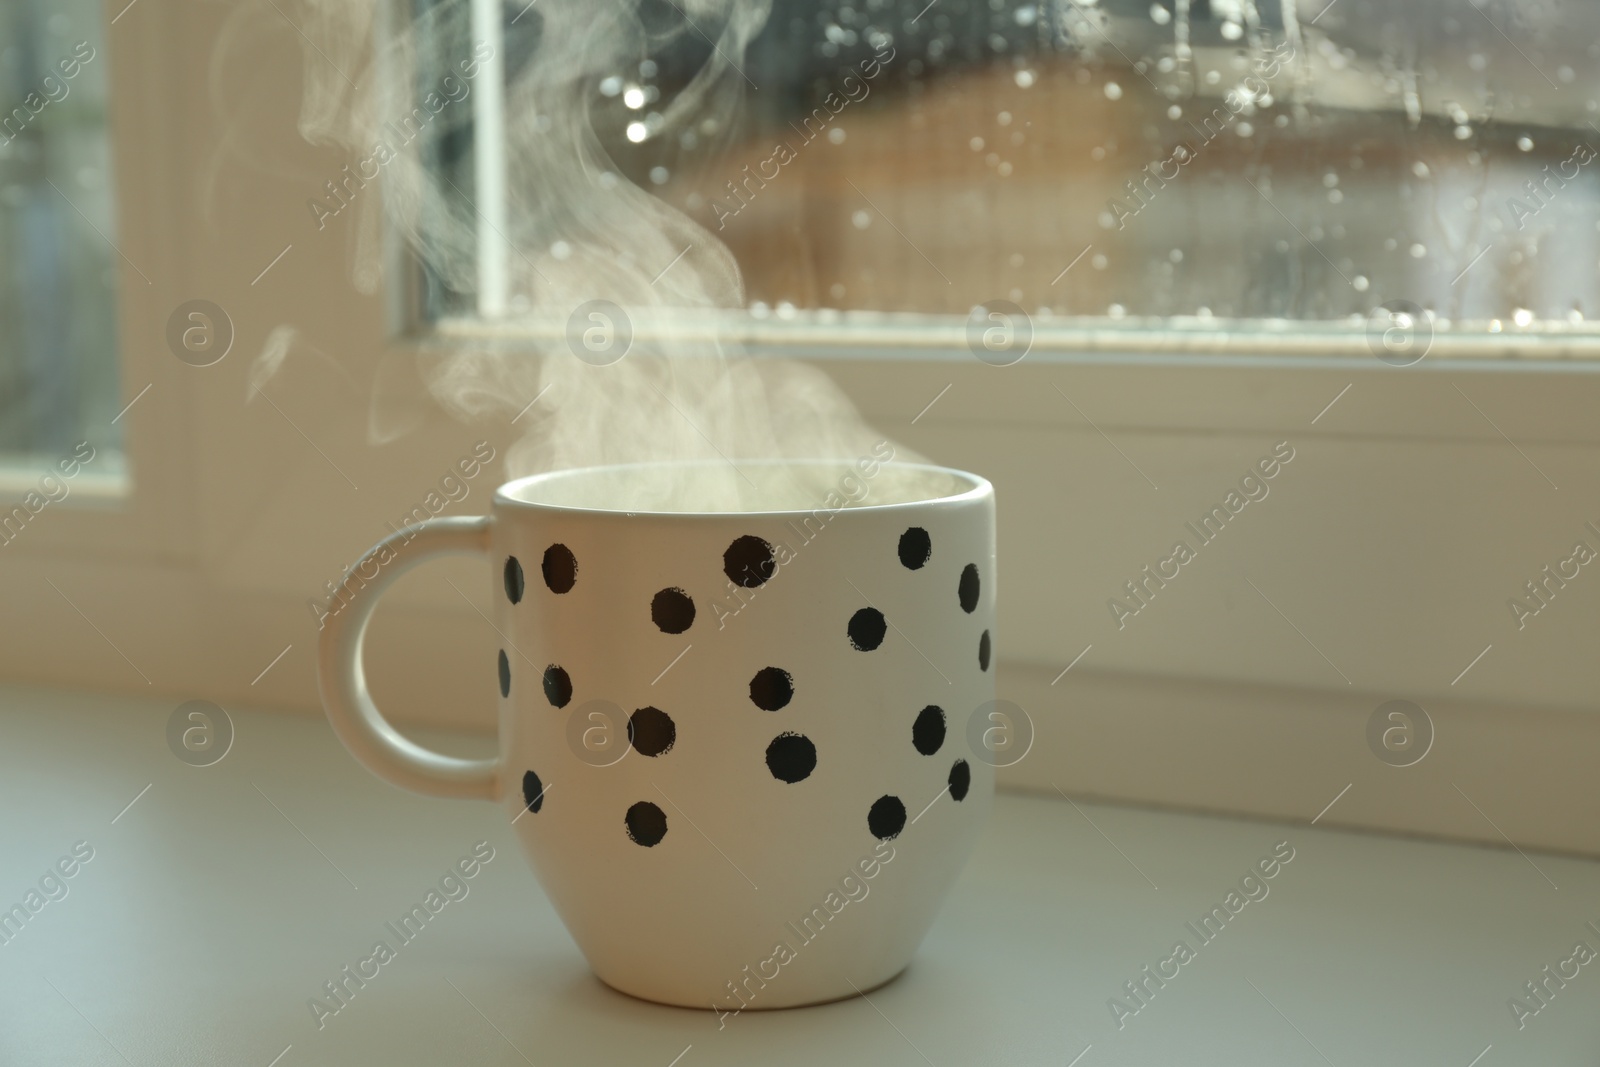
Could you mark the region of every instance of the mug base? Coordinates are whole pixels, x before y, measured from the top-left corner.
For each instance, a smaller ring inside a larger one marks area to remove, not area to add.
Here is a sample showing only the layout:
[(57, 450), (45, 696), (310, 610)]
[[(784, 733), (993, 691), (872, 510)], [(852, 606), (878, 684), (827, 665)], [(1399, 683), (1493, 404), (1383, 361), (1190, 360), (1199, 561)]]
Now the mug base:
[(741, 1008), (719, 1006), (702, 1002), (691, 1002), (684, 998), (667, 994), (650, 994), (625, 988), (624, 984), (611, 981), (596, 973), (596, 978), (609, 989), (621, 994), (647, 1003), (720, 1014), (726, 1012), (737, 1014), (744, 1010), (759, 1011), (776, 1011), (824, 1006), (849, 1000), (875, 992), (893, 983), (905, 974), (909, 967), (909, 962), (887, 977), (865, 988), (822, 993), (813, 997), (789, 1001), (775, 999), (759, 1004), (751, 1004)]

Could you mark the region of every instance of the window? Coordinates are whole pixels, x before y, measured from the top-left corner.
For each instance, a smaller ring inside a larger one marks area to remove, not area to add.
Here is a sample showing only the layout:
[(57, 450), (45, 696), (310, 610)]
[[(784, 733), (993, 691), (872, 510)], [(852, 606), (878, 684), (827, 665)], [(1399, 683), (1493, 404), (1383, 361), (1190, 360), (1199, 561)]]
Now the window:
[[(305, 607), (480, 439), (513, 462), (579, 466), (592, 456), (532, 454), (584, 408), (563, 397), (568, 384), (603, 394), (651, 362), (590, 368), (561, 351), (574, 304), (612, 298), (651, 328), (746, 340), (757, 355), (791, 350), (904, 449), (990, 477), (999, 491), (1002, 617), (995, 650), (1002, 695), (1031, 710), (1040, 742), (1018, 773), (1074, 791), (1306, 818), (1346, 784), (1252, 766), (1259, 753), (1300, 753), (1308, 742), (1355, 749), (1378, 702), (1405, 698), (1426, 707), (1463, 768), (1501, 767), (1508, 721), (1531, 752), (1580, 750), (1597, 679), (1581, 587), (1520, 630), (1506, 602), (1587, 527), (1600, 449), (1600, 379), (1579, 362), (1525, 358), (1593, 352), (1595, 203), (1595, 10), (1571, 0), (1532, 7), (1494, 0), (1100, 3), (838, 2), (546, 4), (514, 0), (391, 0), (219, 7), (192, 0), (111, 8), (102, 51), (84, 7), (6, 6), (2, 119), (23, 101), (17, 27), (72, 23), (35, 57), (53, 64), (85, 38), (98, 52), (30, 130), (102, 96), (113, 108), (115, 199), (50, 154), (62, 248), (99, 261), (100, 288), (70, 289), (70, 330), (102, 329), (106, 343), (62, 348), (91, 442), (123, 439), (139, 479), (111, 508), (49, 506), (0, 548), (0, 672), (28, 681), (316, 709), (314, 614)], [(488, 726), (494, 717), (483, 573), (410, 577), (374, 623), (370, 671), (401, 720)], [(1106, 605), (1282, 440), (1301, 455), (1262, 504), (1123, 630)], [(599, 419), (572, 438), (660, 451), (659, 424), (689, 457), (728, 446), (700, 412), (728, 406), (687, 374), (636, 417)], [(6, 461), (34, 443), (13, 414), (27, 408), (17, 210), (4, 205), (0, 412)], [(175, 309), (194, 299), (224, 307), (237, 334), (230, 355), (205, 365), (178, 357), (168, 340)], [(972, 306), (1022, 308), (1033, 354), (1001, 372), (971, 357)], [(1470, 769), (1461, 783), (1513, 835), (1570, 805), (1561, 776), (1484, 798)], [(1405, 370), (1373, 358), (1399, 317), (1372, 311), (1407, 299), (1434, 336), (1429, 359)], [(475, 358), (488, 348), (510, 351), (464, 402), (438, 410), (439, 352)], [(1419, 802), (1376, 801), (1361, 821), (1436, 832)], [(0, 203), (40, 187), (0, 136)], [(290, 354), (253, 400), (263, 352), (293, 328)], [(428, 267), (380, 273), (390, 251), (418, 246)], [(1570, 819), (1546, 840), (1587, 848)], [(740, 369), (775, 374), (795, 364), (751, 358)]]
[(119, 470), (120, 426), (114, 421), (121, 405), (117, 356), (115, 280), (120, 269), (107, 132), (107, 82), (101, 6), (82, 0), (57, 3), (15, 3), (0, 9), (0, 294), (0, 320), (7, 324), (0, 338), (0, 460), (22, 484), (32, 483), (34, 468), (52, 468), (82, 441), (91, 442), (97, 455), (91, 477), (101, 477)]
[[(496, 198), (494, 226), (478, 200), (479, 270), (502, 294), (476, 307), (434, 278), (426, 318), (556, 312), (576, 267), (594, 291), (624, 304), (712, 303), (731, 290), (702, 265), (674, 280), (671, 255), (705, 242), (670, 216), (680, 211), (727, 246), (743, 277), (742, 305), (772, 322), (892, 327), (943, 321), (1001, 300), (1025, 312), (1042, 340), (1069, 345), (1088, 328), (1150, 340), (1242, 329), (1345, 346), (1370, 336), (1377, 351), (1396, 322), (1462, 345), (1504, 334), (1557, 335), (1578, 346), (1591, 336), (1600, 261), (1596, 56), (1600, 9), (1572, 1), (1530, 9), (1508, 4), (1255, 3), (1250, 0), (1052, 0), (1048, 2), (778, 0), (767, 17), (738, 5), (727, 23), (700, 22), (673, 3), (644, 4), (637, 23), (600, 30), (546, 26), (539, 7), (503, 6), (504, 101), (479, 84), (478, 145), (475, 168), (502, 172), (475, 190)], [(610, 226), (628, 234), (621, 264), (585, 265)], [(532, 60), (552, 31), (568, 35), (555, 71)], [(452, 158), (471, 170), (471, 153), (458, 136)]]

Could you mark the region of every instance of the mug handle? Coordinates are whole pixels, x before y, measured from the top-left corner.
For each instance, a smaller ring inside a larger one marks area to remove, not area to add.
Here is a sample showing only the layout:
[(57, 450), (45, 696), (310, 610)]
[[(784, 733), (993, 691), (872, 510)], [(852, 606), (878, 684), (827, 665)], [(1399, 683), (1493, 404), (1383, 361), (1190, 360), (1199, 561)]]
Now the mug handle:
[[(361, 581), (361, 590), (341, 612), (326, 617), (319, 645), (319, 686), (324, 709), (337, 737), (361, 765), (389, 783), (424, 795), (495, 800), (500, 795), (500, 759), (470, 760), (440, 754), (415, 744), (395, 730), (371, 701), (361, 657), (366, 627), (381, 595), (401, 575), (434, 556), (455, 552), (488, 555), (490, 516), (433, 518), (396, 532), (377, 543), (347, 573), (343, 582)], [(360, 573), (377, 560), (377, 577), (368, 579)]]

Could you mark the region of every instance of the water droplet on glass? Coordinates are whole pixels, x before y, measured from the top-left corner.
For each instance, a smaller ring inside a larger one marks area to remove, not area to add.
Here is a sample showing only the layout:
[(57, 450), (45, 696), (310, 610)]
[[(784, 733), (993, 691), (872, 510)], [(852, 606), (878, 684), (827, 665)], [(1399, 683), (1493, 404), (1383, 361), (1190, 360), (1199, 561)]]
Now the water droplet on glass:
[(1125, 307), (1118, 303), (1112, 303), (1107, 309), (1109, 317), (1116, 319), (1120, 319), (1124, 317), (1126, 313)]
[(1181, 262), (1185, 256), (1181, 249), (1175, 248), (1169, 251), (1168, 259), (1175, 264)]
[(669, 179), (670, 175), (668, 169), (662, 166), (654, 166), (649, 173), (649, 178), (653, 184), (660, 185), (665, 184)]
[(1236, 126), (1236, 132), (1238, 136), (1247, 138), (1253, 135), (1253, 125), (1246, 121), (1241, 121)]
[(1534, 146), (1534, 141), (1529, 137), (1524, 135), (1517, 138), (1517, 147), (1524, 152), (1528, 152), (1532, 150)]
[(620, 76), (612, 75), (601, 80), (599, 84), (599, 89), (602, 94), (607, 97), (614, 97), (622, 91), (623, 82)]
[(1036, 75), (1034, 71), (1025, 68), (1015, 72), (1014, 77), (1015, 84), (1019, 87), (1024, 89), (1032, 87), (1036, 80)]
[(1105, 270), (1108, 264), (1108, 258), (1103, 254), (1096, 253), (1091, 259), (1091, 266), (1096, 270)]
[(969, 140), (969, 146), (973, 152), (977, 152), (983, 150), (985, 142), (983, 138), (975, 136)]
[(1007, 161), (999, 164), (997, 168), (997, 173), (1002, 177), (1008, 176), (1014, 171), (1011, 163)]
[(1176, 121), (1182, 117), (1183, 111), (1179, 105), (1174, 104), (1168, 107), (1167, 113), (1168, 119)]
[(572, 252), (572, 248), (570, 244), (563, 240), (558, 240), (551, 245), (550, 250), (552, 257), (559, 261), (564, 261), (571, 257)]
[(638, 143), (643, 141), (650, 135), (647, 126), (642, 122), (635, 121), (628, 124), (626, 128), (626, 136), (630, 142)]
[(1454, 132), (1454, 136), (1459, 140), (1464, 140), (1468, 139), (1473, 135), (1470, 126), (1463, 124), (1455, 127)]
[(1000, 126), (1009, 126), (1013, 117), (1009, 111), (1000, 111), (997, 116), (997, 121)]
[(1352, 280), (1352, 287), (1359, 292), (1366, 292), (1370, 286), (1369, 280), (1366, 276), (1357, 274)]
[(1104, 93), (1108, 100), (1117, 100), (1121, 98), (1122, 94), (1122, 88), (1115, 82), (1107, 82), (1104, 88)]
[(857, 210), (852, 216), (852, 224), (859, 230), (864, 230), (871, 224), (871, 216), (866, 210)]
[(1518, 327), (1526, 327), (1532, 324), (1534, 320), (1534, 314), (1530, 309), (1522, 308), (1516, 308), (1513, 314), (1513, 320)]
[(1412, 164), (1411, 170), (1416, 177), (1425, 179), (1429, 177), (1430, 173), (1430, 169), (1425, 162), (1418, 160)]
[(1409, 253), (1412, 258), (1417, 259), (1425, 257), (1427, 253), (1426, 247), (1421, 243), (1413, 243), (1409, 249)]
[(1172, 16), (1171, 12), (1160, 4), (1152, 4), (1150, 11), (1150, 16), (1153, 22), (1158, 25), (1166, 25), (1171, 22)]
[(1224, 21), (1220, 27), (1220, 32), (1223, 38), (1230, 41), (1238, 40), (1242, 35), (1242, 28), (1238, 23), (1231, 21)]
[(846, 131), (841, 127), (836, 126), (828, 132), (828, 139), (831, 143), (836, 145), (841, 144), (846, 140)]
[(622, 98), (625, 106), (636, 110), (644, 106), (647, 101), (645, 92), (640, 86), (630, 85), (623, 91)]

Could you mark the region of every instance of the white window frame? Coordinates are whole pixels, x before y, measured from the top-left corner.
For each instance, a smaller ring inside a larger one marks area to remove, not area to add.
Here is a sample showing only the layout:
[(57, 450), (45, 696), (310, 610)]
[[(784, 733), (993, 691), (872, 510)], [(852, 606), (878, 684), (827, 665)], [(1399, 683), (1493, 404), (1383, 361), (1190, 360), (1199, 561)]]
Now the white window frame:
[[(1309, 819), (1349, 783), (1322, 822), (1543, 847), (1600, 853), (1590, 774), (1576, 754), (1595, 752), (1597, 665), (1586, 644), (1600, 626), (1600, 594), (1577, 588), (1535, 639), (1492, 629), (1495, 605), (1429, 612), (1409, 601), (1406, 560), (1372, 558), (1366, 579), (1397, 590), (1392, 610), (1417, 621), (1403, 649), (1365, 657), (1348, 686), (1326, 673), (1300, 640), (1239, 581), (1224, 596), (1208, 585), (1237, 567), (1220, 548), (1184, 603), (1177, 590), (1141, 635), (1116, 632), (1100, 603), (1115, 591), (1099, 575), (1134, 569), (1182, 525), (1151, 502), (1221, 493), (1254, 456), (1289, 438), (1306, 457), (1274, 491), (1300, 500), (1258, 518), (1279, 524), (1334, 494), (1350, 527), (1281, 534), (1309, 540), (1279, 572), (1291, 576), (1323, 560), (1337, 574), (1340, 541), (1410, 502), (1397, 481), (1363, 497), (1361, 481), (1378, 462), (1423, 473), (1483, 468), (1484, 495), (1440, 495), (1436, 512), (1463, 575), (1478, 566), (1534, 572), (1566, 540), (1572, 501), (1600, 477), (1600, 367), (1593, 342), (1565, 335), (1440, 337), (1426, 360), (1405, 370), (1380, 364), (1357, 337), (1211, 333), (1040, 330), (1029, 357), (1008, 369), (983, 365), (967, 352), (960, 323), (806, 329), (744, 318), (746, 348), (816, 360), (885, 432), (938, 460), (971, 465), (998, 483), (1001, 523), (1000, 686), (1034, 717), (1037, 749), (1005, 776), (1013, 785), (1282, 818)], [(199, 0), (176, 0), (128, 9), (109, 33), (119, 248), (155, 281), (123, 270), (118, 303), (125, 403), (150, 385), (122, 421), (132, 479), (129, 497), (109, 508), (76, 496), (43, 512), (0, 558), (0, 677), (43, 684), (116, 690), (176, 704), (189, 697), (315, 711), (315, 623), (306, 601), (384, 530), (376, 515), (398, 515), (478, 437), (505, 447), (515, 426), (459, 427), (434, 411), (402, 442), (369, 448), (364, 407), (373, 374), (404, 376), (454, 331), (494, 331), (493, 324), (454, 323), (425, 338), (398, 335), (392, 303), (349, 289), (344, 237), (310, 230), (300, 184), (223, 166), (218, 203), (203, 202), (219, 138), (200, 57), (212, 54), (221, 20)], [(416, 580), (380, 611), (368, 663), (387, 708), (399, 721), (487, 729), (496, 715), (489, 672), (472, 669), (493, 639), (483, 620), (489, 583), (471, 568), (455, 576), (471, 605), (441, 579)], [(289, 141), (298, 99), (298, 40), (286, 31), (262, 42), (260, 129), (233, 131), (286, 153), (289, 172), (323, 173), (334, 155)], [(1393, 696), (1425, 704), (1441, 739), (1427, 762), (1399, 771), (1368, 754), (1362, 736), (1373, 706)], [(200, 296), (228, 308), (238, 334), (231, 354), (213, 368), (188, 367), (164, 348), (165, 316), (180, 302)], [(355, 383), (313, 356), (272, 381), (280, 410), (246, 398), (250, 366), (273, 326), (295, 322), (311, 347), (338, 351)], [(1328, 637), (1383, 626), (1366, 605), (1308, 605), (1288, 593), (1285, 615), (1317, 613), (1316, 633), (1341, 648), (1384, 646)], [(1567, 481), (1555, 492), (1524, 469), (1507, 436)], [(1201, 596), (1214, 612), (1177, 639), (1161, 627), (1192, 615)], [(1158, 492), (1142, 484), (1118, 449), (1163, 472)], [(249, 280), (287, 243), (300, 253), (255, 282)], [(1474, 557), (1476, 535), (1518, 559)], [(1489, 643), (1502, 654), (1451, 678)], [(464, 511), (482, 510), (489, 494), (476, 490)]]

